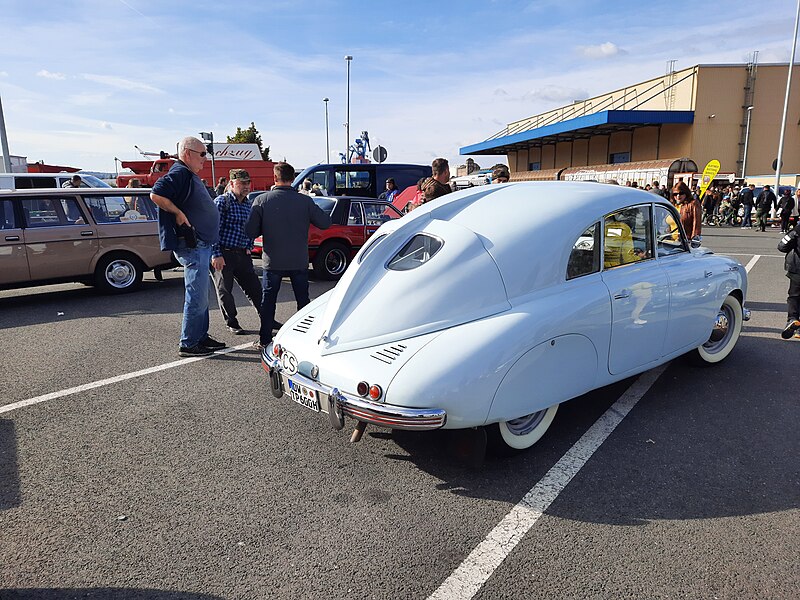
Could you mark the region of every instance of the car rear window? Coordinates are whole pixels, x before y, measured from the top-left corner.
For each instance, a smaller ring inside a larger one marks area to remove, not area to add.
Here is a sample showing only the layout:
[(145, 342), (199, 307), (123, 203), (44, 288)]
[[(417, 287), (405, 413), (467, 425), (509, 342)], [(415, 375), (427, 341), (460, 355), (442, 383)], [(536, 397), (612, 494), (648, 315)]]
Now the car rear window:
[(389, 262), (387, 266), (388, 269), (398, 271), (406, 271), (414, 269), (429, 261), (440, 250), (443, 245), (443, 241), (430, 235), (422, 234), (418, 234), (407, 243), (401, 249)]
[(330, 215), (333, 210), (335, 206), (335, 201), (331, 199), (324, 197), (314, 197), (313, 199), (316, 204), (325, 212)]

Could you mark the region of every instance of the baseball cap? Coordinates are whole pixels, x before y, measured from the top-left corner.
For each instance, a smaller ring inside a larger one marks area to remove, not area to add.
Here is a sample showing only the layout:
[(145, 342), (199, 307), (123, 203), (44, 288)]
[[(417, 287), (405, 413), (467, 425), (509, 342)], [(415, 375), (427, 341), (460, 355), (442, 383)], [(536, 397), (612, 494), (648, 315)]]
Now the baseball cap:
[(229, 179), (232, 181), (236, 179), (246, 181), (250, 181), (250, 176), (247, 170), (243, 169), (231, 169), (229, 172)]

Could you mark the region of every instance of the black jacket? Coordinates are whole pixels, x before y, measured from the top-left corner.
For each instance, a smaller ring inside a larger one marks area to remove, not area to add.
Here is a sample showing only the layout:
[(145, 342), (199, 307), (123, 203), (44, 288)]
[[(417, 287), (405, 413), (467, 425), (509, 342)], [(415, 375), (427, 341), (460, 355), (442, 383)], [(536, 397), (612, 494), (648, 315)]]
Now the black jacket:
[(793, 197), (789, 196), (783, 195), (778, 202), (778, 208), (781, 213), (786, 214), (791, 213), (795, 205), (795, 201)]
[(800, 248), (798, 244), (800, 237), (800, 225), (799, 225), (782, 237), (777, 247), (779, 251), (786, 254), (784, 266), (788, 276), (793, 279), (800, 278)]
[(774, 193), (770, 190), (763, 190), (759, 195), (755, 202), (755, 206), (757, 210), (763, 211), (768, 210), (776, 204), (776, 198)]
[(748, 186), (740, 191), (739, 196), (740, 203), (745, 206), (752, 206), (754, 201), (753, 192)]

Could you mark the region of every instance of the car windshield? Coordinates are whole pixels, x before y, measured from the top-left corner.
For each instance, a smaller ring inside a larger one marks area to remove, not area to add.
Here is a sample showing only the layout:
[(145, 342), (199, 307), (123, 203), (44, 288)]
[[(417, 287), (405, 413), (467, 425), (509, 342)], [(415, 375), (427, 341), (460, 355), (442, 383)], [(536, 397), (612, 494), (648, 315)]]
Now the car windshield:
[(109, 188), (113, 186), (92, 175), (86, 174), (80, 174), (82, 182), (81, 187), (105, 188)]
[(325, 197), (314, 197), (313, 199), (316, 204), (325, 212), (330, 215), (335, 207), (335, 200)]

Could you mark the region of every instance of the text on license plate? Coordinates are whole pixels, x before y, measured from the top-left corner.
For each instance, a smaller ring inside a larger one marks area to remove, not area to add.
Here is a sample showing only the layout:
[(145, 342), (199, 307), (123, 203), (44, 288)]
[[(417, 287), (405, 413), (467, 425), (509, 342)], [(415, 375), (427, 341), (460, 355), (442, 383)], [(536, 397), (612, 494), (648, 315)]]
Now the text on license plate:
[(320, 412), (320, 402), (318, 393), (314, 390), (299, 384), (291, 379), (288, 379), (289, 390), (292, 400), (299, 404), (316, 412)]

